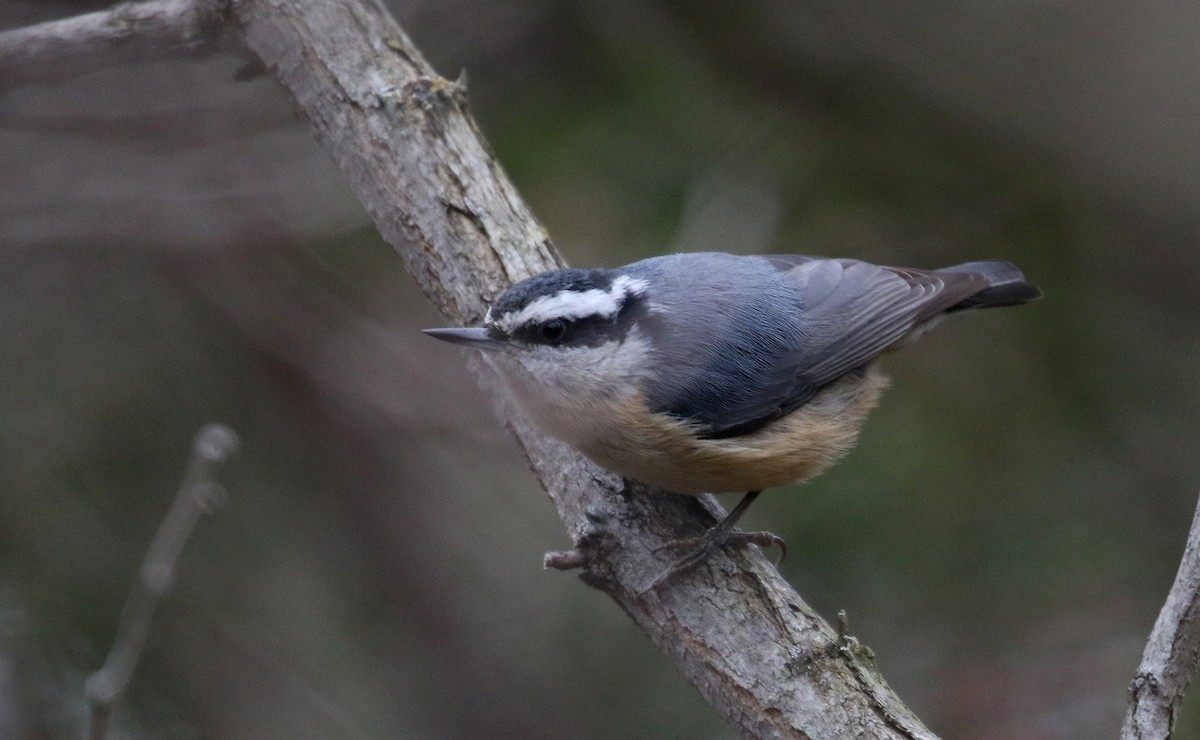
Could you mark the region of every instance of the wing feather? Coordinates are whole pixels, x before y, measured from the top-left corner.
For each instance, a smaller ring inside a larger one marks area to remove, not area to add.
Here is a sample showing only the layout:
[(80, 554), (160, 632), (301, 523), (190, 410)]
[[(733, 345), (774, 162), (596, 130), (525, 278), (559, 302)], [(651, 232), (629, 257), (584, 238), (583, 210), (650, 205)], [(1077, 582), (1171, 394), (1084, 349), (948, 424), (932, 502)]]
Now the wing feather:
[[(683, 312), (666, 313), (653, 310), (654, 294), (640, 325), (649, 333), (664, 365), (674, 371), (657, 377), (647, 390), (652, 409), (698, 423), (708, 438), (731, 437), (749, 433), (803, 405), (827, 385), (862, 369), (880, 354), (931, 327), (946, 311), (1026, 302), (1041, 294), (1013, 266), (995, 260), (931, 271), (879, 266), (851, 259), (828, 259), (794, 255), (773, 255), (751, 258), (714, 253), (653, 258), (631, 266), (654, 286), (667, 305), (687, 306), (695, 294), (705, 294), (707, 303), (703, 322)], [(759, 285), (753, 295), (735, 290), (738, 285)]]
[(709, 437), (727, 437), (747, 433), (802, 406), (823, 387), (861, 368), (931, 319), (988, 286), (987, 278), (967, 271), (946, 273), (879, 266), (854, 260), (813, 259), (804, 257), (772, 256), (768, 258), (799, 293), (805, 327), (794, 347), (765, 369), (758, 393), (743, 395), (744, 402), (734, 407), (722, 408), (719, 417), (708, 419)]

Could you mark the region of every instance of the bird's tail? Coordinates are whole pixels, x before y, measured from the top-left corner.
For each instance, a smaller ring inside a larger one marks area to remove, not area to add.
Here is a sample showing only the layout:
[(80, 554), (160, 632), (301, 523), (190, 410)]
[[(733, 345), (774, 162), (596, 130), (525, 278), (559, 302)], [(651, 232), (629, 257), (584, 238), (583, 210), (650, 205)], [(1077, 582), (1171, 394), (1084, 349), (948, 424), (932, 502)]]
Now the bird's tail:
[(947, 313), (960, 310), (1017, 305), (1032, 301), (1042, 296), (1041, 290), (1025, 280), (1023, 273), (1015, 266), (1001, 259), (966, 263), (940, 269), (935, 272), (942, 273), (971, 273), (987, 278), (989, 286), (948, 309)]

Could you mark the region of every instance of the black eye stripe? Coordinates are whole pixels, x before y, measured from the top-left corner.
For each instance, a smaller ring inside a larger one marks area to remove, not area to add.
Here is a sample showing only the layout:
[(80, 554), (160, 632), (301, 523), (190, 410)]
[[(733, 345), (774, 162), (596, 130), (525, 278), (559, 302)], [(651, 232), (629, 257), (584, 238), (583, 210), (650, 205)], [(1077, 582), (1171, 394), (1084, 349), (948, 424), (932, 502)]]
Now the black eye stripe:
[(517, 341), (529, 345), (558, 346), (597, 346), (607, 342), (621, 339), (630, 326), (634, 324), (633, 316), (643, 310), (643, 301), (640, 296), (630, 295), (625, 298), (616, 314), (596, 314), (580, 317), (554, 316), (543, 320), (526, 323), (512, 330), (510, 336)]

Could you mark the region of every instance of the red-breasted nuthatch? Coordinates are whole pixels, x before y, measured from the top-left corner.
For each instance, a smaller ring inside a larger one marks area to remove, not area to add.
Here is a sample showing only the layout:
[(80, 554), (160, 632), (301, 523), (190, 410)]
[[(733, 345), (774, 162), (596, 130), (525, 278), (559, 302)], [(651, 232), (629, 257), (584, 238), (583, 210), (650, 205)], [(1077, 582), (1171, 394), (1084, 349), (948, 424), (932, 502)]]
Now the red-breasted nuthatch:
[(930, 271), (879, 266), (856, 260), (786, 255), (738, 256), (721, 253), (686, 253), (647, 259), (616, 269), (557, 269), (522, 281), (501, 294), (491, 306), (482, 327), (425, 330), (435, 338), (503, 355), (497, 364), (523, 409), (543, 430), (571, 444), (601, 466), (633, 480), (678, 493), (750, 491), (736, 507), (653, 585), (700, 562), (719, 546), (740, 541), (763, 542), (763, 533), (740, 533), (732, 527), (762, 489), (804, 480), (828, 468), (848, 451), (887, 382), (871, 363), (882, 353), (913, 341), (948, 315), (961, 310), (1023, 304), (1042, 295), (1015, 266), (1003, 261), (974, 262)]

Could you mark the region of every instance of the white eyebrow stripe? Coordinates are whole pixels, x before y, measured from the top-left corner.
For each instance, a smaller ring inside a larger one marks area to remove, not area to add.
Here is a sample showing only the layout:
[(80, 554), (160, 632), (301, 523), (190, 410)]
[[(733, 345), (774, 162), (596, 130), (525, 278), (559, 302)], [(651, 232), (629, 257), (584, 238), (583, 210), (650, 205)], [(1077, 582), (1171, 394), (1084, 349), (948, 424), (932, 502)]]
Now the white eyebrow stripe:
[(516, 312), (494, 319), (496, 326), (506, 333), (510, 333), (520, 327), (532, 323), (539, 323), (556, 318), (579, 319), (595, 316), (610, 318), (616, 317), (629, 295), (642, 295), (649, 285), (644, 280), (623, 275), (615, 279), (608, 290), (592, 289), (585, 291), (562, 290), (554, 294), (540, 297)]

